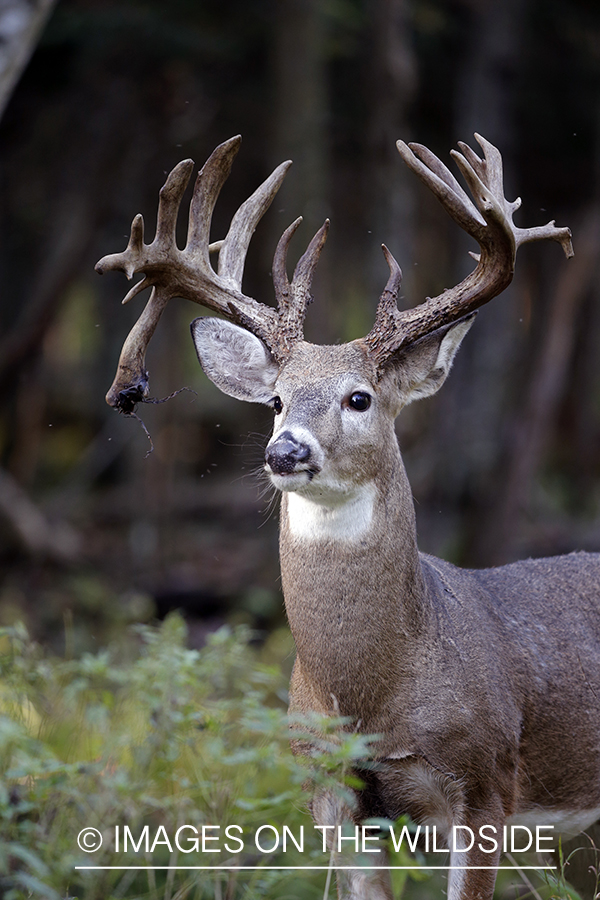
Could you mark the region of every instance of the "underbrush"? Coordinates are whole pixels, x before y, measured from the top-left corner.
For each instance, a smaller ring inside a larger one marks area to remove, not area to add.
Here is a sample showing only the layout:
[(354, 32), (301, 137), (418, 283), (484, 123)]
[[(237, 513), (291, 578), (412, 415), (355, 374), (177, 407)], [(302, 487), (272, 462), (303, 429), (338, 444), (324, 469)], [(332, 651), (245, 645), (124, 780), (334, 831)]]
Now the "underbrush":
[[(0, 630), (0, 897), (4, 900), (183, 900), (261, 898), (310, 898), (334, 896), (329, 854), (306, 809), (312, 792), (327, 789), (352, 806), (356, 764), (369, 759), (371, 741), (342, 719), (297, 719), (292, 725), (294, 737), (308, 736), (312, 748), (310, 761), (292, 756), (281, 658), (273, 666), (264, 662), (268, 654), (253, 647), (249, 630), (224, 628), (212, 635), (202, 650), (187, 649), (185, 625), (175, 614), (158, 627), (137, 627), (127, 658), (109, 649), (70, 660), (47, 656), (21, 626)], [(396, 897), (441, 897), (442, 884), (423, 870), (398, 869), (392, 873)], [(396, 867), (426, 864), (423, 856), (412, 857), (404, 847), (390, 859)], [(539, 887), (540, 896), (570, 896), (567, 886), (556, 882)], [(369, 842), (351, 854), (351, 865), (370, 864)], [(499, 878), (499, 893), (508, 896), (507, 879)]]
[[(265, 664), (251, 644), (248, 630), (220, 629), (201, 651), (186, 648), (184, 622), (175, 614), (158, 627), (139, 627), (135, 658), (119, 662), (109, 649), (70, 660), (48, 658), (20, 627), (0, 631), (0, 895), (6, 900), (40, 897), (49, 900), (112, 900), (143, 897), (152, 900), (273, 897), (310, 898), (323, 895), (329, 858), (307, 812), (306, 787), (332, 790), (350, 802), (356, 781), (350, 773), (353, 762), (369, 758), (368, 738), (341, 728), (344, 720), (295, 722), (295, 735), (308, 730), (314, 750), (309, 766), (293, 756), (289, 748), (290, 730), (285, 708), (286, 688), (279, 667)], [(276, 869), (277, 866), (303, 866), (305, 871)], [(233, 866), (237, 871), (200, 867)]]

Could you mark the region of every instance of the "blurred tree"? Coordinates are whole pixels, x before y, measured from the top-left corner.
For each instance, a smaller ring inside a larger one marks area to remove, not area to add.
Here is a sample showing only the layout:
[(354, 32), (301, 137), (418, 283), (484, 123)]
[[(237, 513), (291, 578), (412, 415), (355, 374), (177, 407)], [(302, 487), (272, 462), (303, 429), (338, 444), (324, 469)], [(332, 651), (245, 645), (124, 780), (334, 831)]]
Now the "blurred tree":
[(49, 16), (57, 0), (3, 0), (0, 4), (0, 118), (3, 113), (7, 103), (30, 57)]

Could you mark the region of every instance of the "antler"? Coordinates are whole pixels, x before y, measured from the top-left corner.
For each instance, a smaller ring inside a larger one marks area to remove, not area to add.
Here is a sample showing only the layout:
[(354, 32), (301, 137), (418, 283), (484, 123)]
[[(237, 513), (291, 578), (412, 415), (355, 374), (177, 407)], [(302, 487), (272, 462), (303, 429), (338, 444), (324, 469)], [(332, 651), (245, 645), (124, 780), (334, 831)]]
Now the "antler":
[[(197, 177), (190, 208), (187, 243), (182, 251), (176, 245), (176, 225), (180, 204), (194, 166), (193, 160), (182, 161), (172, 170), (160, 192), (156, 234), (151, 244), (144, 244), (144, 219), (138, 214), (133, 220), (130, 239), (125, 251), (103, 257), (96, 265), (96, 271), (123, 270), (129, 279), (141, 272), (145, 276), (125, 296), (123, 303), (127, 303), (143, 289), (153, 287), (147, 305), (124, 343), (115, 379), (106, 397), (108, 404), (124, 412), (131, 412), (136, 403), (144, 399), (148, 391), (148, 374), (145, 368), (145, 352), (167, 302), (176, 295), (199, 303), (244, 327), (262, 339), (278, 362), (282, 362), (295, 342), (302, 339), (302, 327), (313, 273), (327, 234), (328, 222), (321, 228), (298, 264), (291, 286), (285, 273), (287, 246), (301, 219), (297, 220), (284, 234), (277, 248), (274, 264), (274, 277), (278, 309), (265, 305), (242, 293), (241, 286), (246, 255), (252, 234), (274, 198), (291, 163), (282, 162), (237, 211), (224, 240), (209, 244), (212, 215), (218, 196), (241, 144), (241, 137), (237, 136), (218, 146)], [(209, 257), (211, 251), (219, 251), (218, 272), (213, 269)]]
[(364, 340), (379, 369), (395, 351), (438, 328), (455, 321), (486, 303), (507, 287), (513, 277), (516, 253), (521, 243), (549, 239), (560, 242), (568, 259), (573, 255), (570, 229), (555, 227), (554, 220), (541, 227), (523, 229), (513, 225), (512, 216), (522, 203), (519, 198), (511, 203), (504, 198), (502, 158), (498, 150), (481, 136), (474, 134), (485, 155), (481, 160), (467, 144), (459, 142), (460, 152), (451, 152), (463, 174), (473, 197), (473, 202), (445, 165), (430, 151), (420, 144), (397, 141), (397, 147), (404, 161), (436, 195), (453, 219), (480, 244), (480, 255), (471, 254), (478, 262), (476, 269), (456, 286), (410, 310), (398, 311), (397, 298), (402, 276), (397, 262), (384, 245), (383, 250), (390, 269), (390, 277), (379, 302), (374, 326)]
[[(203, 305), (242, 326), (261, 338), (277, 362), (283, 362), (294, 345), (303, 339), (302, 330), (313, 274), (328, 233), (329, 221), (324, 222), (297, 265), (291, 284), (286, 273), (287, 250), (301, 219), (297, 219), (282, 235), (273, 258), (273, 278), (277, 304), (276, 310), (242, 293), (241, 286), (246, 255), (252, 234), (281, 185), (291, 162), (282, 163), (235, 213), (225, 240), (208, 243), (214, 206), (242, 140), (238, 135), (217, 147), (197, 177), (190, 208), (187, 243), (183, 251), (177, 247), (175, 235), (179, 207), (194, 165), (189, 159), (174, 167), (160, 193), (156, 236), (150, 245), (144, 244), (142, 215), (134, 217), (129, 244), (124, 252), (103, 257), (96, 266), (98, 273), (119, 268), (131, 279), (136, 272), (145, 275), (124, 297), (125, 304), (146, 287), (153, 287), (147, 305), (124, 343), (115, 380), (106, 397), (108, 404), (129, 413), (148, 393), (148, 374), (145, 369), (145, 351), (168, 300), (178, 295)], [(403, 160), (435, 194), (455, 221), (480, 244), (476, 269), (459, 284), (411, 310), (399, 311), (396, 303), (403, 273), (387, 247), (382, 248), (391, 271), (388, 281), (379, 301), (375, 324), (363, 341), (380, 372), (389, 356), (401, 347), (472, 312), (501, 292), (512, 280), (517, 249), (525, 242), (550, 239), (560, 242), (567, 257), (573, 256), (570, 229), (555, 227), (553, 220), (544, 226), (526, 229), (515, 226), (511, 218), (522, 201), (509, 202), (504, 198), (502, 160), (499, 150), (476, 133), (485, 158), (480, 159), (467, 144), (459, 142), (461, 152), (451, 151), (472, 193), (472, 201), (444, 164), (423, 145), (396, 143)], [(209, 252), (219, 251), (218, 273), (211, 267)]]

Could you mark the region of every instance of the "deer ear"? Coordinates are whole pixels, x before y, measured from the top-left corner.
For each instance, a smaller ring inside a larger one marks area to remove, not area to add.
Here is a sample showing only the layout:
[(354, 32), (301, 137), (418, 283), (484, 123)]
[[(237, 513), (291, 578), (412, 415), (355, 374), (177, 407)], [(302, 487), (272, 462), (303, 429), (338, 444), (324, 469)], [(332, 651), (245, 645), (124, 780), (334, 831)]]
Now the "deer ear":
[(395, 381), (402, 407), (415, 400), (430, 396), (439, 390), (448, 375), (461, 342), (473, 323), (476, 313), (472, 313), (455, 323), (440, 328), (402, 349), (392, 357), (386, 366), (386, 371)]
[(273, 399), (275, 383), (279, 370), (264, 343), (248, 331), (223, 319), (199, 317), (191, 325), (192, 335), (200, 363), (207, 377), (224, 393), (241, 400), (268, 404)]

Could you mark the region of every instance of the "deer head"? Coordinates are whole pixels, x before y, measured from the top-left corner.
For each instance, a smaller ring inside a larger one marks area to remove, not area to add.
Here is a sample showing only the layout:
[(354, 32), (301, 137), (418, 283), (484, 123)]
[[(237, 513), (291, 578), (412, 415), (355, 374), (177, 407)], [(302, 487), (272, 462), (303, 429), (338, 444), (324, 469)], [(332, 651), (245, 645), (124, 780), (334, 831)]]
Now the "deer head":
[[(107, 395), (107, 402), (127, 414), (148, 392), (145, 351), (168, 299), (180, 295), (220, 313), (223, 319), (196, 319), (191, 330), (204, 371), (222, 391), (237, 398), (272, 405), (276, 416), (275, 432), (267, 451), (267, 466), (277, 487), (288, 491), (319, 484), (327, 493), (338, 476), (326, 475), (333, 456), (308, 435), (300, 409), (305, 410), (312, 376), (318, 367), (328, 375), (329, 415), (327, 434), (330, 447), (339, 447), (342, 432), (345, 448), (362, 447), (366, 459), (365, 435), (389, 433), (382, 420), (392, 420), (407, 402), (433, 393), (442, 385), (475, 310), (501, 292), (512, 279), (517, 249), (522, 243), (550, 238), (561, 243), (567, 256), (572, 255), (569, 229), (549, 224), (528, 230), (516, 227), (511, 219), (521, 200), (510, 203), (504, 198), (502, 162), (499, 151), (477, 134), (483, 159), (462, 142), (452, 154), (471, 190), (472, 200), (443, 163), (422, 145), (397, 143), (400, 156), (437, 196), (456, 222), (479, 242), (476, 267), (460, 284), (408, 311), (396, 307), (402, 272), (388, 248), (382, 247), (391, 274), (378, 303), (375, 323), (367, 336), (340, 347), (314, 348), (303, 341), (303, 324), (315, 268), (328, 233), (328, 220), (315, 235), (289, 281), (286, 268), (287, 249), (301, 219), (297, 219), (283, 234), (275, 252), (272, 269), (277, 306), (271, 307), (241, 293), (245, 257), (252, 234), (279, 189), (290, 163), (282, 163), (236, 212), (225, 240), (209, 243), (212, 212), (241, 142), (239, 135), (217, 147), (198, 176), (191, 201), (187, 243), (182, 251), (176, 246), (175, 233), (178, 210), (193, 167), (191, 159), (177, 164), (160, 192), (156, 236), (150, 245), (144, 243), (143, 218), (136, 215), (126, 251), (104, 257), (96, 266), (97, 271), (123, 270), (129, 278), (140, 272), (144, 276), (123, 299), (125, 304), (146, 287), (153, 288), (147, 306), (124, 344), (115, 381)], [(209, 255), (219, 252), (216, 272)]]

